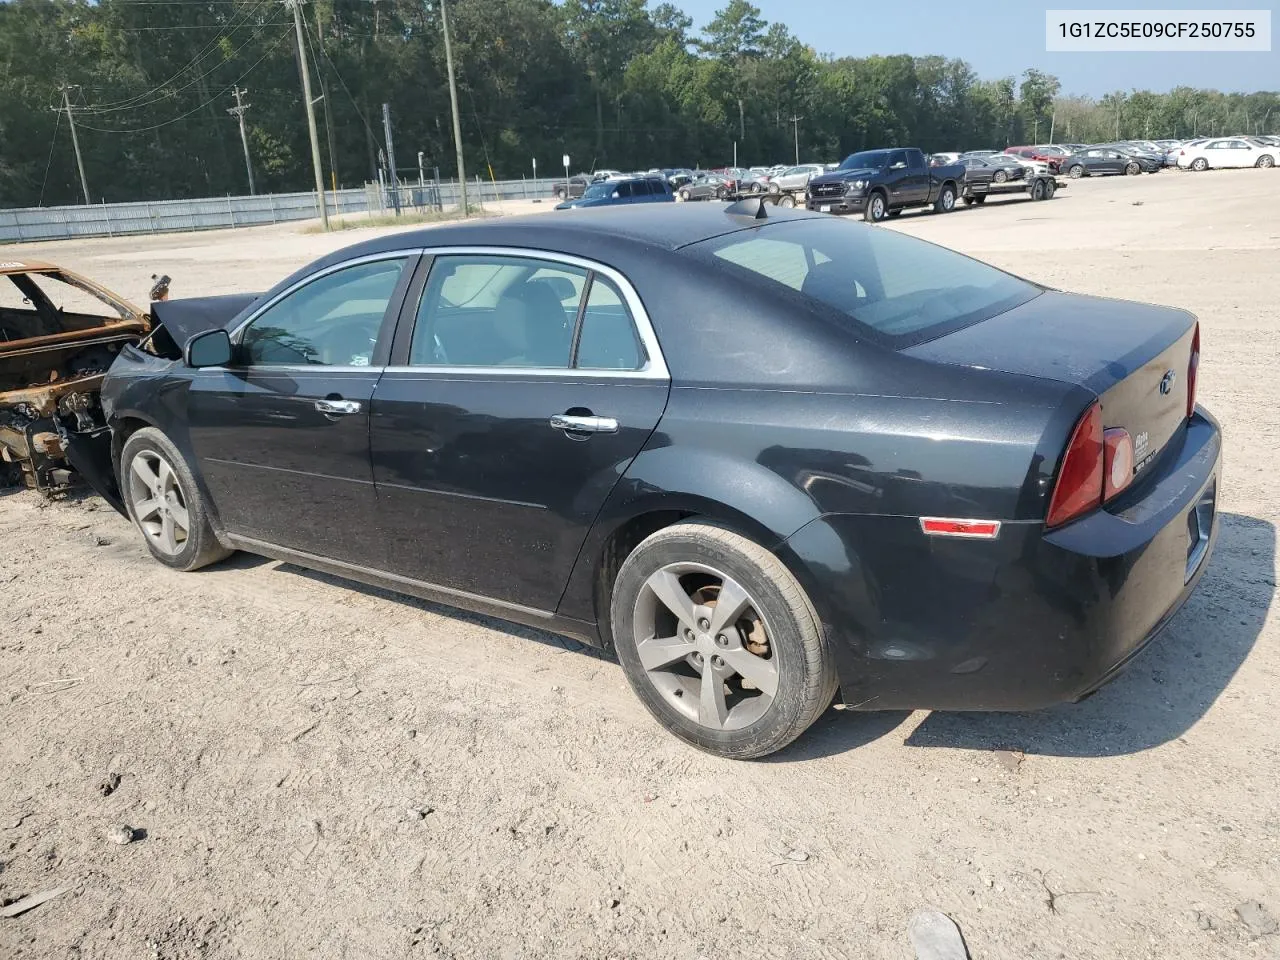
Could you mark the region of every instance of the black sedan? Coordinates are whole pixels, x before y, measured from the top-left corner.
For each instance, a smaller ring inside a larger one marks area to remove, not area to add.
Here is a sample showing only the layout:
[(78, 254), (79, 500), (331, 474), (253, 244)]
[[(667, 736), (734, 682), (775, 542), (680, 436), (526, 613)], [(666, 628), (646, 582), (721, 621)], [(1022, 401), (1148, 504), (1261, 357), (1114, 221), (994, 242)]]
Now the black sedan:
[(1143, 172), (1158, 172), (1160, 165), (1129, 153), (1111, 148), (1100, 148), (1094, 147), (1078, 152), (1063, 159), (1060, 168), (1062, 172), (1075, 179), (1087, 176), (1128, 174), (1137, 175)]
[(962, 157), (959, 162), (966, 168), (965, 179), (967, 184), (977, 183), (984, 184), (994, 183), (998, 184), (1024, 179), (1028, 168), (1005, 154), (997, 154), (989, 157)]
[(121, 352), (101, 389), (112, 437), (103, 436), (101, 490), (134, 520), (151, 555), (174, 570), (196, 570), (238, 549), (572, 636), (613, 651), (639, 698), (664, 727), (693, 745), (729, 757), (761, 757), (797, 738), (839, 695), (850, 708), (1020, 710), (1081, 699), (1110, 678), (1156, 635), (1196, 586), (1214, 542), (1221, 471), (1219, 426), (1195, 404), (1199, 325), (1181, 310), (1057, 293), (895, 231), (745, 201), (724, 207), (695, 204), (581, 211), (581, 216), (509, 218), (383, 236), (323, 257), (250, 302), (170, 302), (159, 335)]

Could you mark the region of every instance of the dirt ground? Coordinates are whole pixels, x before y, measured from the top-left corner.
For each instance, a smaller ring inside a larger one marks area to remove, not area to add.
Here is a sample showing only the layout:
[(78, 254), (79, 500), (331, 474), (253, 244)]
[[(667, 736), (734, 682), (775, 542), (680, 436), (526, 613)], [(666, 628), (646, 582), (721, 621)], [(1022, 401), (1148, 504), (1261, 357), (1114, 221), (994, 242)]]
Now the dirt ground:
[[(1158, 642), (1116, 681), (1085, 703), (1027, 715), (830, 714), (771, 762), (733, 763), (696, 753), (662, 732), (631, 695), (616, 664), (567, 641), (243, 555), (191, 576), (151, 562), (131, 526), (92, 496), (47, 505), (26, 492), (0, 497), (0, 902), (61, 886), (69, 891), (16, 919), (0, 919), (0, 957), (211, 958), (253, 957), (394, 958), (908, 958), (907, 918), (932, 904), (959, 922), (974, 960), (1280, 958), (1280, 940), (1266, 916), (1280, 916), (1280, 630), (1274, 610), (1280, 450), (1280, 171), (1247, 171), (1081, 181), (1047, 204), (997, 202), (944, 217), (905, 215), (895, 226), (1063, 289), (1186, 306), (1202, 317), (1201, 399), (1222, 421), (1228, 439), (1221, 539), (1201, 587)], [(265, 287), (314, 256), (362, 237), (302, 234), (295, 227), (0, 248), (0, 259), (40, 256), (65, 263), (141, 301), (153, 272), (171, 273), (175, 297)], [(126, 846), (107, 837), (121, 823), (146, 833)], [(1243, 922), (1234, 909), (1254, 900), (1264, 909)]]

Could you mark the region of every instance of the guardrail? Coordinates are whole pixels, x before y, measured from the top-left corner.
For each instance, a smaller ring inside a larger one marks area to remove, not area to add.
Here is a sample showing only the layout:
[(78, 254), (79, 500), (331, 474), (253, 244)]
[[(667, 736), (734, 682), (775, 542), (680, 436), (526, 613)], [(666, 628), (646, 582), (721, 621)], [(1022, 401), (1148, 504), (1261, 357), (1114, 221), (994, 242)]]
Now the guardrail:
[[(0, 243), (17, 243), (87, 237), (106, 237), (242, 227), (319, 218), (320, 212), (315, 192), (85, 205), (0, 209)], [(550, 198), (558, 179), (487, 181), (477, 179), (468, 183), (468, 202), (474, 204), (497, 200)], [(330, 215), (390, 211), (394, 206), (391, 188), (370, 183), (364, 187), (325, 192), (325, 203)], [(456, 181), (401, 182), (398, 190), (402, 209), (443, 209), (460, 205), (460, 192)]]

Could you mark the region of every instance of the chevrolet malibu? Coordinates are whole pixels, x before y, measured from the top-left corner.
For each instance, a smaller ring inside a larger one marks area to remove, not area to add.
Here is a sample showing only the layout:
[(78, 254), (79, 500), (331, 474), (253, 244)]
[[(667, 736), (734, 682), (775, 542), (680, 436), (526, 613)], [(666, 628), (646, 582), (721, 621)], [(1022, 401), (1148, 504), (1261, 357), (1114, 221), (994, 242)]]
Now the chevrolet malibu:
[(169, 303), (153, 336), (121, 351), (101, 390), (112, 432), (100, 449), (119, 485), (101, 484), (160, 563), (189, 572), (242, 550), (567, 635), (612, 650), (640, 701), (669, 732), (726, 758), (762, 757), (793, 741), (838, 697), (851, 709), (1024, 710), (1083, 698), (1111, 678), (1162, 629), (1195, 587), (1214, 544), (1222, 464), (1219, 426), (1195, 401), (1200, 341), (1197, 320), (1181, 310), (1061, 293), (894, 231), (769, 207), (752, 198), (727, 207), (691, 204), (480, 222), (381, 237), (321, 258), (259, 297)]

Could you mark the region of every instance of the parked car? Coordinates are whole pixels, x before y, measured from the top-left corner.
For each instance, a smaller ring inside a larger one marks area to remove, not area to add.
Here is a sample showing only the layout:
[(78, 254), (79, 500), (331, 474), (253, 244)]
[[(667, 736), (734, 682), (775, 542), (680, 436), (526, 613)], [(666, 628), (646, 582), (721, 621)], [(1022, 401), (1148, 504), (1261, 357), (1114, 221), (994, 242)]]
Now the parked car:
[(964, 179), (965, 167), (960, 163), (931, 168), (918, 148), (893, 148), (858, 152), (847, 157), (837, 171), (812, 178), (808, 184), (807, 209), (812, 211), (838, 213), (862, 212), (867, 220), (876, 221), (895, 216), (907, 208), (932, 206), (936, 212), (951, 212), (960, 196), (960, 185)]
[(85, 463), (80, 451), (88, 439), (106, 430), (97, 394), (104, 375), (122, 347), (139, 342), (152, 329), (151, 315), (91, 280), (59, 266), (33, 260), (0, 262), (0, 486), (19, 484), (51, 494), (70, 486)]
[(598, 182), (621, 177), (626, 175), (623, 171), (610, 169), (603, 169), (592, 172), (591, 176), (592, 182)]
[(1129, 142), (1098, 144), (1091, 146), (1107, 149), (1117, 150), (1121, 153), (1137, 159), (1141, 168), (1141, 172), (1154, 173), (1159, 172), (1165, 165), (1165, 156), (1159, 149), (1149, 150), (1144, 146)]
[(691, 182), (694, 176), (694, 171), (687, 168), (675, 168), (667, 177), (667, 181), (674, 190), (687, 183)]
[(959, 162), (966, 170), (965, 178), (967, 182), (1002, 183), (1013, 180), (1023, 180), (1028, 174), (1029, 167), (1013, 158), (994, 153), (985, 157), (973, 156), (961, 158)]
[(679, 188), (676, 195), (681, 201), (691, 201), (717, 199), (722, 199), (728, 196), (731, 191), (730, 181), (722, 175), (708, 172), (695, 173), (694, 179)]
[(826, 173), (824, 166), (820, 164), (801, 164), (786, 169), (777, 174), (770, 177), (767, 187), (770, 193), (789, 191), (803, 190), (811, 178)]
[(553, 195), (561, 201), (581, 197), (589, 185), (597, 181), (593, 174), (580, 174), (570, 177), (568, 181), (561, 180), (553, 185)]
[(960, 159), (960, 154), (957, 152), (942, 152), (929, 155), (929, 162), (931, 166), (939, 166), (957, 163)]
[(1201, 171), (1211, 168), (1274, 167), (1280, 148), (1251, 142), (1244, 138), (1219, 138), (1206, 141), (1194, 147), (1190, 146), (1181, 149), (1177, 164), (1179, 168)]
[(1039, 146), (1014, 146), (1006, 148), (1005, 153), (1033, 161), (1045, 163), (1049, 171), (1055, 173), (1059, 172), (1062, 159), (1067, 155), (1067, 151), (1054, 145), (1041, 145)]
[(1127, 174), (1136, 175), (1142, 173), (1145, 165), (1159, 169), (1159, 165), (1155, 165), (1150, 161), (1145, 162), (1138, 157), (1111, 148), (1095, 147), (1064, 158), (1061, 163), (1061, 169), (1067, 176), (1076, 179), (1086, 176)]
[[(838, 695), (853, 709), (1025, 710), (1085, 698), (1150, 642), (1198, 584), (1217, 534), (1222, 441), (1215, 421), (1195, 404), (1198, 326), (1184, 311), (1054, 292), (896, 231), (742, 202), (725, 208), (696, 205), (588, 212), (548, 228), (545, 217), (505, 218), (385, 235), (331, 254), (288, 277), (243, 312), (213, 319), (178, 350), (124, 346), (101, 388), (113, 437), (95, 448), (149, 554), (171, 570), (194, 570), (240, 550), (575, 637), (612, 650), (635, 693), (662, 726), (688, 743), (728, 758), (762, 757), (798, 737)], [(725, 330), (733, 330), (733, 363), (725, 363)]]
[(640, 175), (620, 178), (591, 184), (580, 198), (557, 204), (555, 210), (563, 210), (615, 205), (674, 201), (674, 196), (670, 187), (661, 175)]

